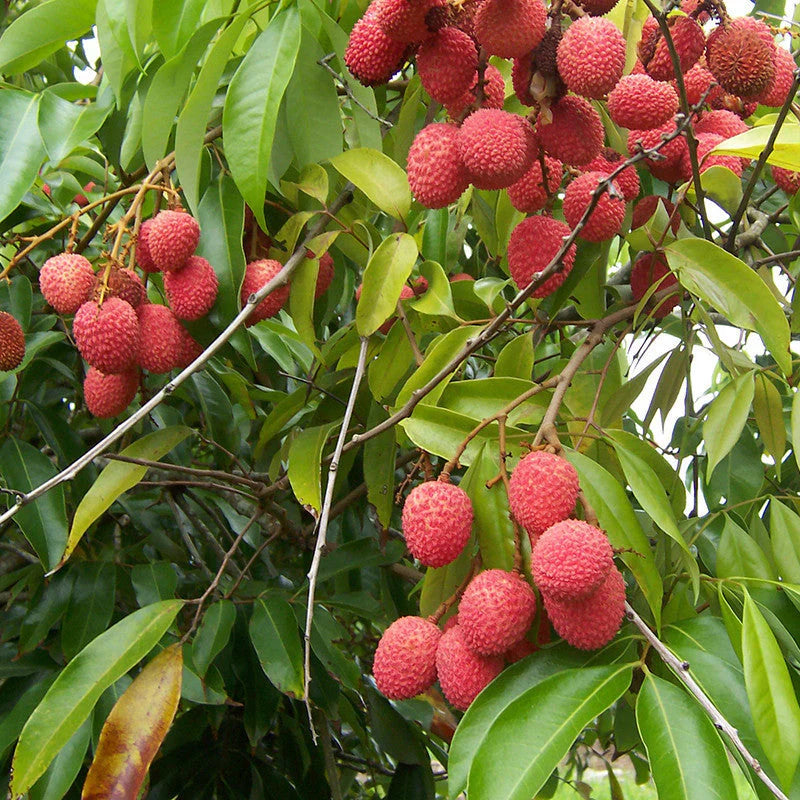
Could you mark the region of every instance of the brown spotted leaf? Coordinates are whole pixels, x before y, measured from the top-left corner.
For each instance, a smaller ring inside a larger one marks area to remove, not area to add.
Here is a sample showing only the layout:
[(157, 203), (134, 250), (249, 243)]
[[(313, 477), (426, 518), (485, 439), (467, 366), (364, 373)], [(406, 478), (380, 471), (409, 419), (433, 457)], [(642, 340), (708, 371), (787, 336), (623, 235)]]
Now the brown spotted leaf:
[(180, 695), (183, 660), (181, 647), (176, 644), (164, 650), (147, 665), (119, 699), (104, 723), (95, 756), (83, 787), (82, 800), (135, 800), (150, 765), (170, 727), (176, 711)]

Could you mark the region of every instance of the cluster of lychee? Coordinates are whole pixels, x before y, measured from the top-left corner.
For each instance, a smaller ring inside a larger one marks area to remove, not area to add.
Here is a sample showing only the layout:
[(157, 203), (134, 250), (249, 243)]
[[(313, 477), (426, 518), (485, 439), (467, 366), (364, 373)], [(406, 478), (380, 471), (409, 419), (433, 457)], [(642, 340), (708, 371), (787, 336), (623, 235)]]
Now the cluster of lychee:
[[(446, 699), (461, 711), (509, 664), (527, 656), (550, 639), (548, 619), (557, 633), (574, 647), (589, 650), (600, 648), (612, 639), (620, 627), (624, 611), (625, 587), (622, 575), (613, 563), (613, 549), (602, 530), (581, 520), (568, 518), (575, 508), (579, 489), (577, 472), (567, 460), (546, 451), (535, 450), (521, 460), (510, 478), (509, 503), (514, 518), (527, 532), (532, 545), (531, 574), (544, 604), (536, 624), (538, 598), (529, 580), (518, 570), (487, 569), (472, 577), (459, 600), (458, 610), (440, 630), (433, 618), (407, 616), (394, 621), (383, 634), (375, 654), (373, 672), (379, 690), (390, 699), (407, 699), (425, 691), (438, 680)], [(420, 484), (408, 494), (402, 513), (403, 532), (410, 552), (425, 566), (438, 567), (451, 563), (466, 548), (471, 536), (473, 508), (468, 494), (447, 479)]]

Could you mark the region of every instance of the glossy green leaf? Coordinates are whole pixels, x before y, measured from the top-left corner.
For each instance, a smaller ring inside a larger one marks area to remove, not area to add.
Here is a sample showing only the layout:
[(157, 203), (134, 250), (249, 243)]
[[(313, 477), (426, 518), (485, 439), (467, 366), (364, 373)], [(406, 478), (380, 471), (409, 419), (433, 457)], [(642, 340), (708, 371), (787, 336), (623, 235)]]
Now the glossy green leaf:
[(386, 795), (386, 800), (434, 800), (436, 793), (434, 787), (434, 782), (430, 764), (406, 764), (401, 762), (397, 765)]
[(61, 646), (66, 658), (70, 659), (91, 641), (105, 630), (111, 620), (114, 608), (116, 583), (116, 565), (110, 562), (76, 564), (76, 578), (71, 590), (69, 601), (61, 628)]
[(420, 274), (429, 282), (425, 291), (420, 297), (409, 302), (410, 307), (419, 313), (431, 316), (443, 316), (458, 319), (454, 308), (450, 283), (440, 264), (434, 261), (425, 261), (420, 267)]
[(174, 600), (151, 605), (132, 613), (95, 639), (67, 664), (29, 718), (22, 732), (14, 754), (11, 791), (15, 794), (24, 794), (44, 772), (52, 760), (88, 716), (103, 691), (126, 673), (151, 650), (166, 631), (183, 605), (182, 601)]
[(791, 439), (795, 460), (800, 468), (800, 391), (793, 392), (791, 414)]
[(379, 402), (393, 395), (400, 381), (409, 374), (410, 370), (414, 367), (414, 355), (403, 325), (394, 325), (389, 331), (376, 358), (371, 362), (368, 368), (368, 384), (374, 398)]
[[(393, 427), (365, 442), (363, 453), (363, 473), (367, 488), (367, 500), (374, 506), (381, 525), (388, 528), (390, 524), (394, 505), (395, 485), (395, 468), (396, 434)], [(376, 403), (371, 406), (367, 426), (371, 428), (388, 419), (388, 413)]]
[(249, 626), (250, 638), (264, 672), (272, 684), (282, 692), (298, 698), (303, 695), (303, 657), (300, 635), (292, 609), (288, 602), (278, 597), (260, 598), (255, 604)]
[(70, 788), (81, 769), (91, 739), (91, 718), (88, 718), (78, 729), (60, 751), (41, 778), (34, 784), (29, 793), (29, 800), (61, 800)]
[(624, 382), (602, 406), (601, 420), (610, 422), (621, 417), (623, 413), (630, 409), (633, 403), (641, 394), (651, 374), (661, 363), (668, 353), (664, 353), (632, 378)]
[(780, 479), (780, 471), (781, 461), (785, 452), (786, 438), (786, 432), (784, 423), (782, 398), (774, 383), (760, 372), (755, 378), (755, 382), (753, 402), (753, 411), (765, 449), (773, 458), (775, 462), (778, 479)]
[(323, 449), (332, 432), (339, 428), (339, 422), (310, 427), (303, 430), (293, 439), (289, 451), (288, 477), (295, 496), (302, 505), (311, 507), (319, 513), (322, 503), (322, 483), (321, 464)]
[(87, 105), (68, 102), (60, 97), (52, 90), (47, 90), (42, 93), (38, 111), (38, 124), (41, 136), (49, 158), (51, 162), (58, 163), (82, 143), (94, 135), (103, 123), (111, 110), (111, 105), (105, 102), (94, 102)]
[(710, 405), (703, 429), (703, 435), (708, 456), (707, 479), (712, 475), (715, 468), (732, 449), (737, 442), (747, 421), (754, 394), (754, 377), (752, 372), (746, 372), (725, 385)]
[(137, 57), (130, 34), (126, 4), (123, 0), (98, 0), (95, 21), (104, 74), (113, 89), (118, 107), (121, 107), (124, 83), (131, 72), (139, 66)]
[(203, 10), (206, 4), (205, 0), (172, 0), (168, 2), (153, 2), (152, 21), (153, 33), (163, 54), (168, 59), (177, 54), (195, 32), (199, 26)]
[(213, 440), (232, 452), (238, 452), (240, 445), (240, 435), (239, 428), (231, 422), (234, 418), (233, 409), (228, 393), (210, 370), (196, 372), (191, 376), (189, 386), (195, 389), (193, 393), (197, 400), (197, 408), (206, 434)]
[(203, 615), (202, 621), (192, 644), (192, 661), (198, 675), (202, 678), (205, 674), (209, 666), (229, 641), (236, 615), (236, 609), (232, 601), (223, 599), (212, 604)]
[(158, 561), (135, 565), (131, 570), (131, 583), (138, 603), (140, 607), (152, 604), (160, 601), (174, 598), (176, 592), (178, 577), (172, 564), (165, 561)]
[[(736, 155), (750, 159), (758, 159), (772, 133), (772, 125), (755, 126), (740, 134), (726, 139), (713, 148), (713, 153)], [(800, 171), (800, 126), (786, 122), (782, 127), (775, 141), (773, 149), (767, 159), (767, 163), (793, 171)]]
[(454, 560), (445, 566), (426, 569), (421, 585), (419, 604), (421, 616), (428, 616), (434, 613), (443, 602), (452, 596), (456, 589), (462, 584), (472, 567), (472, 548), (470, 542)]
[(770, 502), (770, 537), (774, 559), (780, 576), (784, 581), (795, 584), (800, 584), (800, 517), (786, 505), (774, 498)]
[(533, 372), (534, 360), (534, 348), (532, 332), (515, 336), (500, 352), (495, 363), (494, 377), (511, 377), (529, 380)]
[[(533, 387), (529, 379), (507, 377), (493, 377), (462, 381), (454, 381), (449, 383), (441, 394), (437, 405), (470, 417), (478, 421), (495, 415)], [(550, 390), (533, 395), (508, 414), (508, 421), (512, 424), (537, 424), (541, 421), (551, 396)]]
[(718, 547), (716, 563), (716, 572), (718, 577), (750, 577), (768, 579), (774, 579), (775, 575), (766, 556), (757, 543), (751, 536), (726, 515), (723, 531)]

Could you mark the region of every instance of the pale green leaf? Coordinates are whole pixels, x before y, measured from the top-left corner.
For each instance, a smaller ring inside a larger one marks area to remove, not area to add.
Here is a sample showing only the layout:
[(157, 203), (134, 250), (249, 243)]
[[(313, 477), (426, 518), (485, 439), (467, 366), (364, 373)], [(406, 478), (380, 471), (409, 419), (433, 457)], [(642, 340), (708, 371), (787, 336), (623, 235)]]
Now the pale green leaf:
[(733, 448), (738, 440), (747, 421), (754, 393), (754, 376), (752, 372), (746, 372), (736, 378), (724, 387), (710, 405), (703, 429), (703, 435), (708, 456), (707, 479), (711, 476), (715, 468)]

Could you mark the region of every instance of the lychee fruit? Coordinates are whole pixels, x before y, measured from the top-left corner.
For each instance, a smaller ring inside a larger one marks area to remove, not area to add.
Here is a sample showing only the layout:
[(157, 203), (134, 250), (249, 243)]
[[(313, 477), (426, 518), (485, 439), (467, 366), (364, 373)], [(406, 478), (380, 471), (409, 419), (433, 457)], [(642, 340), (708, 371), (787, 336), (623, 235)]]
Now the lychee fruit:
[(671, 120), (678, 111), (679, 103), (678, 94), (670, 83), (656, 81), (647, 74), (636, 75), (631, 74), (622, 78), (609, 94), (608, 101), (608, 111), (613, 121), (620, 127), (645, 130), (657, 127)]
[(558, 46), (557, 55), (558, 71), (569, 89), (579, 95), (600, 100), (616, 86), (623, 74), (626, 54), (626, 42), (621, 32), (613, 22), (607, 19), (588, 16), (577, 19), (570, 25)]
[(436, 681), (436, 653), (442, 634), (435, 624), (423, 618), (414, 616), (406, 616), (398, 619), (391, 624), (382, 635), (375, 653), (373, 665), (373, 673), (379, 691), (389, 699), (400, 700), (413, 698), (430, 687)]
[(781, 189), (789, 196), (795, 195), (800, 189), (800, 172), (793, 171), (775, 166), (771, 166), (771, 172), (773, 179), (780, 189)]
[[(509, 242), (507, 254), (510, 273), (513, 280), (518, 289), (523, 289), (541, 272), (547, 267), (563, 245), (564, 238), (570, 234), (569, 226), (562, 222), (551, 217), (541, 215), (528, 217), (520, 222), (513, 230)], [(573, 242), (562, 259), (562, 268), (535, 289), (531, 296), (535, 298), (541, 298), (549, 296), (563, 283), (573, 267), (577, 248)]]
[(400, 68), (405, 60), (408, 45), (390, 37), (384, 32), (374, 15), (368, 11), (352, 28), (344, 55), (344, 60), (348, 70), (359, 82), (366, 86), (373, 86), (386, 83)]
[(138, 309), (140, 332), (137, 355), (137, 362), (143, 369), (156, 374), (168, 372), (177, 367), (182, 360), (185, 345), (184, 330), (172, 310), (160, 304), (145, 304)]
[[(280, 262), (270, 259), (264, 259), (247, 263), (239, 297), (243, 306), (247, 303), (250, 296), (254, 294), (279, 274), (282, 268)], [(287, 284), (276, 288), (265, 297), (255, 308), (244, 324), (249, 327), (265, 319), (275, 316), (283, 306), (288, 298), (290, 289)]]
[(682, 160), (688, 148), (685, 137), (681, 134), (665, 143), (663, 138), (675, 132), (675, 123), (671, 121), (660, 127), (648, 130), (634, 130), (630, 131), (627, 142), (628, 150), (631, 155), (637, 152), (640, 147), (645, 150), (650, 150), (659, 145), (658, 153), (665, 158), (661, 160), (646, 158), (643, 162), (654, 176), (663, 181), (674, 184), (683, 181)]
[(498, 109), (481, 109), (469, 116), (459, 129), (458, 146), (462, 161), (472, 182), (477, 188), (490, 190), (506, 188), (520, 178), (531, 165), (536, 153), (536, 141), (532, 126), (526, 119), (518, 115)]
[(523, 105), (533, 107), (538, 103), (531, 93), (531, 82), (536, 71), (536, 66), (534, 57), (535, 51), (520, 58), (514, 58), (512, 66), (512, 87), (517, 98)]
[(677, 235), (681, 220), (679, 214), (673, 214), (675, 207), (674, 203), (667, 198), (657, 195), (647, 195), (640, 199), (633, 207), (631, 226), (631, 230), (638, 228), (648, 222), (656, 212), (659, 202), (662, 204), (670, 220), (670, 224), (673, 234)]
[(160, 271), (154, 262), (150, 253), (149, 244), (149, 233), (154, 219), (147, 219), (141, 223), (136, 241), (135, 258), (137, 264), (145, 273), (154, 273)]
[(0, 312), (0, 371), (9, 371), (17, 368), (23, 360), (25, 353), (25, 340), (24, 333), (17, 319), (8, 312)]
[(115, 417), (123, 413), (133, 400), (140, 384), (140, 374), (138, 370), (134, 369), (119, 373), (107, 375), (90, 366), (83, 383), (84, 397), (89, 413), (98, 418), (108, 418)]
[(789, 96), (793, 82), (793, 75), (796, 65), (791, 52), (785, 48), (775, 46), (775, 68), (773, 77), (771, 82), (765, 91), (755, 99), (767, 107), (779, 107), (783, 105)]
[(374, 19), (386, 35), (401, 42), (408, 43), (420, 42), (432, 36), (433, 32), (426, 23), (427, 15), (434, 7), (444, 5), (438, 0), (378, 0), (373, 5)]
[(537, 537), (554, 524), (567, 518), (574, 509), (579, 489), (578, 475), (574, 467), (565, 459), (544, 451), (533, 451), (521, 459), (511, 475), (508, 494), (510, 509), (515, 519), (526, 529), (533, 545)]
[(459, 604), (459, 623), (466, 642), (473, 650), (484, 655), (499, 655), (524, 637), (532, 622), (536, 611), (536, 597), (531, 587), (518, 573), (497, 569), (489, 569), (480, 573), (472, 579), (463, 594)]
[(696, 133), (712, 133), (721, 136), (725, 139), (730, 138), (746, 131), (749, 129), (747, 125), (739, 116), (732, 112), (724, 109), (705, 111), (693, 126)]
[[(669, 81), (675, 78), (670, 51), (663, 36), (657, 20), (651, 16), (646, 19), (643, 26), (641, 39), (638, 45), (638, 55), (647, 73), (658, 81)], [(671, 16), (667, 21), (682, 72), (686, 72), (702, 57), (706, 44), (705, 35), (700, 25), (689, 16)]]
[[(601, 193), (596, 205), (577, 235), (587, 241), (599, 242), (608, 240), (619, 232), (625, 216), (625, 203), (617, 184), (612, 182), (609, 188)], [(574, 179), (567, 187), (563, 202), (563, 211), (565, 219), (569, 226), (574, 229), (578, 224), (591, 203), (593, 195), (602, 181), (608, 177), (602, 172), (588, 172)]]
[(446, 698), (456, 709), (465, 710), (485, 687), (503, 670), (503, 660), (501, 656), (487, 656), (478, 654), (467, 645), (460, 623), (443, 633), (438, 646), (436, 656), (436, 664), (439, 683)]
[[(742, 174), (742, 159), (734, 156), (712, 154), (711, 152), (716, 145), (724, 141), (723, 137), (712, 133), (700, 133), (696, 135), (697, 141), (697, 155), (699, 170), (701, 174), (712, 166), (722, 166), (727, 168), (740, 178)], [(692, 168), (688, 148), (683, 161), (684, 176), (688, 181), (692, 176)]]
[[(601, 172), (605, 175), (609, 175), (620, 166), (625, 159), (622, 155), (611, 148), (605, 147), (598, 156), (581, 169), (586, 172)], [(636, 167), (632, 165), (625, 168), (613, 178), (614, 182), (622, 193), (626, 202), (632, 201), (639, 195), (640, 183)]]
[(476, 79), (478, 62), (478, 54), (474, 42), (467, 34), (455, 27), (449, 26), (439, 30), (434, 36), (421, 44), (416, 57), (417, 70), (424, 88), (433, 99), (443, 104), (459, 99), (470, 90)]
[(518, 58), (533, 50), (542, 40), (546, 29), (547, 11), (541, 0), (483, 0), (476, 13), (474, 22), (475, 38), (488, 54), (506, 58)]
[[(332, 255), (327, 251), (319, 258), (319, 263), (314, 297), (317, 299), (323, 295), (329, 288), (334, 278), (334, 261)], [(313, 252), (309, 256), (310, 251), (307, 251), (307, 256), (313, 258)]]
[(449, 277), (449, 282), (452, 283), (463, 281), (475, 281), (474, 277), (468, 274), (469, 273), (460, 272), (454, 274)]
[[(705, 103), (710, 102), (710, 94), (708, 92), (715, 80), (713, 76), (706, 67), (698, 63), (683, 75), (685, 93), (689, 107), (696, 107), (705, 96)], [(674, 81), (671, 84), (675, 89), (677, 97), (677, 87)], [(643, 129), (646, 126), (635, 126)]]
[(424, 294), (429, 288), (429, 281), (423, 276), (419, 276), (411, 280), (411, 288), (415, 297), (418, 297)]
[(448, 123), (432, 123), (423, 128), (416, 136), (409, 150), (407, 164), (407, 171), (410, 188), (417, 201), (427, 208), (443, 208), (457, 200), (469, 184), (469, 179), (461, 158), (458, 146), (459, 130), (456, 126)]
[[(476, 107), (483, 108), (503, 108), (505, 97), (505, 83), (501, 73), (494, 65), (487, 64), (484, 72), (480, 102)], [(478, 102), (477, 84), (478, 80), (476, 73), (476, 78), (471, 88), (459, 98), (446, 104), (446, 109), (449, 116), (454, 119), (458, 118), (470, 107)]]
[(214, 305), (218, 290), (218, 280), (215, 270), (205, 258), (198, 256), (190, 256), (181, 269), (165, 273), (164, 278), (164, 286), (168, 302), (176, 317), (185, 320), (196, 320), (206, 315)]
[(737, 18), (726, 26), (722, 25), (713, 31), (709, 37), (706, 48), (707, 67), (724, 90), (746, 99), (755, 97), (770, 87), (775, 73), (775, 46), (768, 28), (764, 23), (752, 18)]
[(40, 290), (46, 301), (60, 314), (68, 315), (76, 312), (80, 306), (88, 300), (93, 290), (95, 278), (91, 263), (83, 256), (75, 253), (61, 253), (50, 258), (44, 263), (39, 272), (39, 284)]
[(203, 350), (202, 345), (193, 338), (186, 329), (182, 327), (181, 342), (181, 348), (177, 368), (182, 369), (186, 367), (202, 354)]
[(603, 145), (604, 129), (598, 113), (586, 99), (573, 95), (568, 95), (555, 102), (550, 109), (552, 120), (547, 123), (541, 114), (535, 126), (542, 146), (547, 154), (571, 166), (579, 166), (587, 163), (598, 155)]
[(180, 269), (194, 252), (199, 241), (200, 227), (196, 220), (187, 212), (176, 210), (161, 211), (153, 220), (147, 233), (147, 246), (153, 262), (160, 270), (166, 272)]
[[(656, 292), (678, 285), (677, 277), (671, 271), (662, 252), (641, 253), (632, 266), (630, 279), (632, 292), (636, 303), (640, 302), (652, 285), (659, 283)], [(680, 292), (676, 291), (661, 299), (652, 314), (655, 319), (661, 319), (671, 312), (680, 302), (681, 297)]]
[(539, 650), (541, 646), (545, 645), (551, 641), (551, 634), (549, 622), (544, 609), (540, 610), (540, 619), (534, 642), (530, 638), (533, 633), (532, 629), (527, 636), (506, 650), (503, 656), (505, 661), (509, 663), (514, 663)]
[(529, 169), (514, 183), (507, 188), (508, 197), (513, 207), (524, 213), (534, 214), (544, 208), (548, 201), (557, 191), (561, 183), (563, 167), (560, 161), (545, 155), (543, 159), (546, 178), (543, 174), (542, 163), (540, 159), (536, 158)]
[[(105, 293), (105, 297), (117, 297), (127, 302), (135, 309), (147, 301), (147, 295), (146, 290), (140, 278), (132, 269), (112, 269), (109, 274)], [(94, 296), (98, 300), (103, 290), (103, 269), (101, 273), (96, 276)]]
[(118, 298), (112, 297), (106, 299), (100, 307), (95, 301), (87, 301), (77, 310), (73, 322), (73, 334), (78, 349), (85, 360), (92, 366), (106, 374), (125, 372), (135, 364), (139, 334), (139, 323), (136, 312), (128, 302)]

